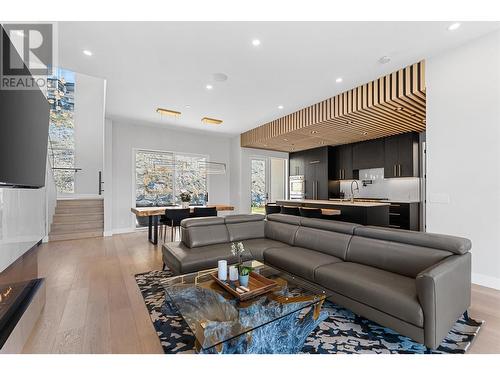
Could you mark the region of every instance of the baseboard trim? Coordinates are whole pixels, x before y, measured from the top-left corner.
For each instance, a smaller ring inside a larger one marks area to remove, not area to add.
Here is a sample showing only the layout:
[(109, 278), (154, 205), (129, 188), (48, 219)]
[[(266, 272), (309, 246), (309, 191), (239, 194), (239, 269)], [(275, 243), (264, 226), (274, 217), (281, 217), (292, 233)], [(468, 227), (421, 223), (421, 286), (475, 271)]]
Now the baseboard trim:
[(113, 235), (117, 234), (132, 233), (136, 231), (136, 228), (132, 227), (127, 227), (129, 228), (121, 228), (113, 229), (112, 234)]
[(491, 288), (495, 289), (500, 290), (500, 278), (497, 278), (481, 274), (476, 273), (472, 273), (472, 283)]

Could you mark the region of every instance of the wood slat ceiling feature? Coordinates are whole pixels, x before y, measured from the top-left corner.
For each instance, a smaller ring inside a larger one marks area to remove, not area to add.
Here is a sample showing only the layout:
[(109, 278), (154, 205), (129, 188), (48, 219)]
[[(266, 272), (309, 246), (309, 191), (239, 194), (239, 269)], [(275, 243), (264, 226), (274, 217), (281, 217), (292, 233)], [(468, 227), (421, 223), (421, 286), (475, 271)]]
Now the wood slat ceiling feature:
[(365, 84), (265, 124), (241, 134), (240, 138), (241, 146), (289, 152), (303, 150), (328, 145), (338, 145), (383, 137), (412, 131), (419, 132), (425, 131), (426, 103), (425, 60), (414, 64)]

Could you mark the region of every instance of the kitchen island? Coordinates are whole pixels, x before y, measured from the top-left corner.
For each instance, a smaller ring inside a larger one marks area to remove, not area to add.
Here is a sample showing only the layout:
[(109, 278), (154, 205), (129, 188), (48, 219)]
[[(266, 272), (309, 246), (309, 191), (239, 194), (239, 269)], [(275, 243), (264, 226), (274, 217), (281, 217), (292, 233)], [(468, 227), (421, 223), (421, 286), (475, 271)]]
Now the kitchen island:
[(290, 200), (280, 200), (276, 201), (276, 205), (316, 208), (341, 210), (341, 214), (333, 217), (331, 219), (367, 225), (389, 226), (389, 211), (390, 203), (382, 202), (372, 202), (343, 200), (322, 200), (300, 199), (294, 199)]

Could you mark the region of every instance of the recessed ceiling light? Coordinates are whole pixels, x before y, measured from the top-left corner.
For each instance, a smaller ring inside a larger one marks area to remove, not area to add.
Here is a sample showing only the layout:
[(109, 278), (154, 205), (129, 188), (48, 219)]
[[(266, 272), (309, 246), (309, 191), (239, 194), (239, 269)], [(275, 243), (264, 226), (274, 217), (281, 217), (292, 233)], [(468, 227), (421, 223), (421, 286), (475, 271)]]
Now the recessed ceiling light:
[(386, 56), (381, 56), (383, 57), (379, 58), (378, 62), (382, 64), (386, 64), (390, 62), (391, 61), (390, 57)]
[(448, 26), (448, 31), (453, 31), (458, 29), (461, 25), (459, 22), (456, 22)]
[(369, 133), (365, 132), (362, 132), (362, 135), (367, 135)]
[(402, 111), (403, 109), (403, 107), (395, 107), (394, 110), (397, 111)]
[(223, 82), (227, 81), (228, 77), (226, 74), (222, 73), (214, 73), (212, 76), (214, 81), (219, 82)]
[(279, 105), (278, 108), (279, 109), (281, 110), (285, 107), (283, 105)]
[(158, 108), (157, 107), (156, 112), (162, 114), (160, 115), (176, 116), (180, 116), (181, 114), (181, 112), (167, 109), (163, 108)]
[(84, 55), (88, 56), (92, 56), (94, 54), (89, 50), (84, 50), (82, 51)]
[(223, 122), (222, 120), (211, 118), (205, 117), (201, 119), (202, 122), (208, 124), (214, 125), (218, 125), (222, 123)]
[(255, 46), (259, 46), (261, 43), (262, 42), (258, 39), (253, 39), (252, 41), (252, 45)]
[(347, 123), (345, 124), (353, 124), (353, 121), (349, 120), (345, 122)]
[(335, 80), (337, 84), (338, 83), (341, 83), (343, 80), (343, 78), (339, 77)]
[(285, 138), (282, 140), (286, 142), (289, 140)]
[(184, 106), (187, 108), (185, 109), (189, 109), (192, 107), (189, 105)]
[(319, 132), (315, 130), (313, 130), (312, 129), (311, 134), (316, 134)]
[(213, 86), (211, 84), (207, 84), (206, 87), (207, 90), (212, 90), (213, 88)]

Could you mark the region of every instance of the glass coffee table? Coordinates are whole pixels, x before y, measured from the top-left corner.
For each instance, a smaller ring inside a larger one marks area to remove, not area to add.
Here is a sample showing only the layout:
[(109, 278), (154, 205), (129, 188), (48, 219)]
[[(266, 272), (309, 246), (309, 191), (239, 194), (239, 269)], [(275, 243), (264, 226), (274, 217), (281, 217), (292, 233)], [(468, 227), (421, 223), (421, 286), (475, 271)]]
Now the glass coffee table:
[(162, 283), (166, 293), (166, 298), (164, 308), (177, 313), (183, 318), (196, 338), (196, 351), (200, 353), (296, 353), (301, 350), (307, 337), (329, 315), (321, 310), (324, 300), (329, 297), (328, 292), (316, 285), (296, 278), (284, 272), (258, 262), (251, 262), (255, 272), (276, 281), (277, 287), (269, 292), (246, 301), (242, 302), (221, 287), (210, 275), (218, 270), (209, 270), (168, 278)]

